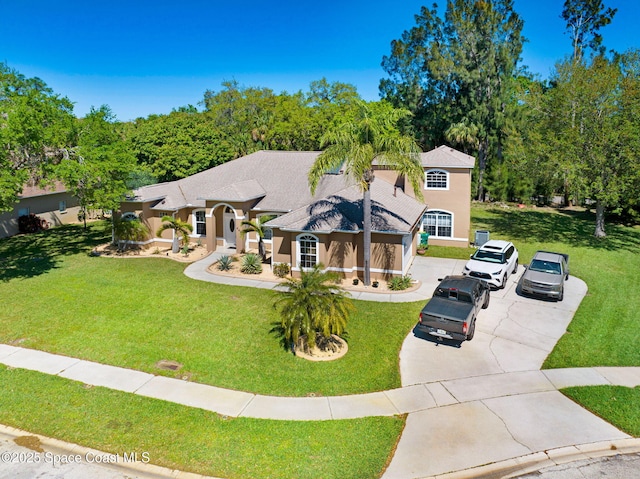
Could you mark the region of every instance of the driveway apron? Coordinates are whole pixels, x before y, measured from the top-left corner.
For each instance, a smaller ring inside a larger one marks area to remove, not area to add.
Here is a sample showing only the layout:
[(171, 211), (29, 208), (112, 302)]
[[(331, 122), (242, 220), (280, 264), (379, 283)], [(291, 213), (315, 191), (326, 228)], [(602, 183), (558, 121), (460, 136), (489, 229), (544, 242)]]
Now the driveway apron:
[[(410, 413), (404, 430), (393, 458), (382, 478), (389, 479), (427, 478), (558, 448), (604, 441), (626, 439), (630, 437), (579, 406), (560, 393), (541, 368), (543, 362), (565, 331), (587, 290), (586, 284), (573, 276), (567, 283), (563, 302), (550, 302), (519, 296), (516, 291), (517, 281), (523, 271), (521, 267), (517, 274), (511, 275), (504, 290), (492, 291), (489, 308), (479, 313), (474, 340), (460, 344), (408, 334), (400, 354), (402, 387), (421, 384), (438, 384), (456, 400), (455, 404)], [(431, 259), (417, 257), (411, 274), (416, 278), (433, 278), (433, 271), (427, 271)], [(440, 274), (450, 265), (455, 269), (447, 274), (460, 274), (463, 263), (438, 259), (435, 267)]]

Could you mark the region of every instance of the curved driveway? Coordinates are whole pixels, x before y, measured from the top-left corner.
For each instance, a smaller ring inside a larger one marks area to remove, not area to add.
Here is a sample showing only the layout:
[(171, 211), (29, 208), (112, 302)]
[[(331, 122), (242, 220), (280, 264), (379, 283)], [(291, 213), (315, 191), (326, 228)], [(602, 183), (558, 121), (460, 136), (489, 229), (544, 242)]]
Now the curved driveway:
[[(558, 388), (575, 385), (616, 384), (633, 387), (640, 384), (640, 368), (584, 368), (540, 371), (542, 363), (566, 329), (587, 290), (585, 283), (573, 276), (567, 284), (564, 302), (556, 303), (521, 297), (515, 291), (517, 275), (513, 275), (504, 290), (492, 292), (490, 306), (479, 315), (474, 340), (459, 345), (408, 335), (400, 352), (401, 388), (367, 394), (318, 398), (288, 398), (264, 396), (219, 388), (7, 345), (0, 344), (0, 363), (39, 371), (83, 382), (214, 411), (225, 415), (275, 419), (312, 420), (343, 419), (368, 416), (407, 414), (406, 425), (392, 460), (382, 479), (428, 478), (445, 474), (447, 478), (478, 477), (508, 471), (526, 471), (525, 464), (536, 469), (563, 461), (627, 451), (640, 452), (640, 442), (583, 409), (558, 392)], [(359, 293), (353, 296), (360, 300), (399, 301), (427, 300), (442, 276), (459, 273), (465, 261), (417, 257), (411, 269), (412, 276), (423, 283), (417, 291), (401, 294)], [(212, 255), (186, 268), (185, 275), (199, 280), (271, 288), (274, 284), (209, 274), (206, 268), (217, 258)]]

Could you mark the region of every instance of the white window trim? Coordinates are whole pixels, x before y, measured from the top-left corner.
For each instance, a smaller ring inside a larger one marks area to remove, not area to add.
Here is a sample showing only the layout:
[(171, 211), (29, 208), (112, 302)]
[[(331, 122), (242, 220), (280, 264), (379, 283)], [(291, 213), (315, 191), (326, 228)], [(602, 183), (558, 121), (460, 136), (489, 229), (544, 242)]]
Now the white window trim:
[(454, 229), (455, 221), (455, 216), (453, 212), (441, 209), (434, 208), (426, 211), (423, 216), (421, 222), (420, 231), (424, 233), (424, 216), (430, 213), (445, 213), (451, 215), (451, 236), (441, 236), (435, 235), (429, 236), (435, 239), (444, 239), (451, 240), (455, 238), (455, 233)]
[[(199, 209), (192, 210), (192, 221), (193, 233), (189, 236), (193, 237), (196, 237), (201, 238), (206, 237), (206, 224), (207, 212), (205, 208), (197, 208)], [(205, 234), (203, 235), (197, 233), (197, 228), (196, 213), (198, 212), (203, 212), (204, 216)]]
[(296, 237), (296, 268), (291, 268), (296, 271), (304, 270), (306, 271), (311, 268), (303, 268), (301, 265), (301, 253), (300, 242), (303, 237), (307, 237), (315, 239), (316, 245), (315, 264), (318, 265), (320, 261), (319, 255), (319, 251), (320, 243), (318, 237), (314, 235), (307, 233), (302, 233)]
[[(424, 177), (424, 190), (444, 191), (448, 191), (450, 188), (450, 173), (444, 169), (438, 168), (433, 168), (425, 170)], [(427, 187), (427, 175), (430, 173), (437, 173), (444, 173), (446, 180), (446, 188), (436, 187)]]
[[(282, 215), (284, 213), (268, 212), (263, 212), (265, 213), (260, 213), (256, 215), (256, 221), (259, 221), (262, 216), (273, 216), (278, 217)], [(263, 240), (265, 244), (272, 244), (272, 239), (265, 239)], [(257, 237), (255, 241), (257, 242)]]

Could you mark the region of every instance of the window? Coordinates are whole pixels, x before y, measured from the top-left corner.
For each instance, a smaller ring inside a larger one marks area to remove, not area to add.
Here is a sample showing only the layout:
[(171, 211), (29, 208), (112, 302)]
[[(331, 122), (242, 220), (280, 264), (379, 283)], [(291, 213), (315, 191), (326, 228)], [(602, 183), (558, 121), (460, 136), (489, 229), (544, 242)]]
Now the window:
[(423, 231), (437, 237), (452, 237), (452, 214), (442, 211), (433, 210), (435, 211), (428, 211), (423, 218)]
[[(273, 236), (273, 232), (271, 228), (269, 227), (265, 227), (263, 228), (264, 234), (263, 240), (267, 242), (271, 242)], [(272, 216), (273, 218), (281, 216), (281, 214), (265, 213), (263, 214), (258, 214), (256, 218), (257, 222), (258, 221), (264, 216)]]
[(311, 235), (302, 235), (297, 237), (298, 249), (298, 264), (300, 268), (311, 268), (318, 264), (318, 239)]
[(66, 211), (66, 201), (63, 200), (59, 202), (59, 212), (61, 213), (65, 213)]
[(135, 213), (129, 212), (122, 214), (122, 215), (121, 219), (124, 221), (130, 221), (137, 220), (138, 218)]
[(428, 170), (425, 175), (425, 189), (448, 189), (448, 172), (441, 170)]
[(196, 234), (202, 236), (206, 235), (206, 214), (204, 210), (195, 210), (194, 213), (194, 219), (193, 217), (194, 225), (194, 230)]
[(30, 214), (30, 210), (29, 207), (25, 207), (27, 208), (20, 208), (18, 211), (18, 217), (23, 216), (27, 216)]

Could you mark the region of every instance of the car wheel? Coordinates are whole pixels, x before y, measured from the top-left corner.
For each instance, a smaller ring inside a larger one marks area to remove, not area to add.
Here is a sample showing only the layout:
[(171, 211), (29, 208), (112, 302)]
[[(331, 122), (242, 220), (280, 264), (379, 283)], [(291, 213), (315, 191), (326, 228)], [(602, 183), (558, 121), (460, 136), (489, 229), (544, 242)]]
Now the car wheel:
[(513, 274), (517, 273), (518, 268), (519, 264), (518, 263), (518, 259), (516, 259), (513, 271), (512, 272)]
[(482, 306), (482, 309), (487, 309), (489, 305), (490, 299), (490, 295), (487, 291), (487, 295), (485, 300)]
[(560, 292), (560, 294), (558, 298), (558, 302), (563, 301), (564, 293), (564, 288), (562, 288)]
[(505, 273), (502, 279), (502, 285), (501, 283), (500, 289), (504, 289), (506, 285), (507, 277), (507, 273)]
[(475, 319), (472, 323), (470, 330), (466, 337), (466, 340), (469, 341), (473, 339), (475, 331)]

